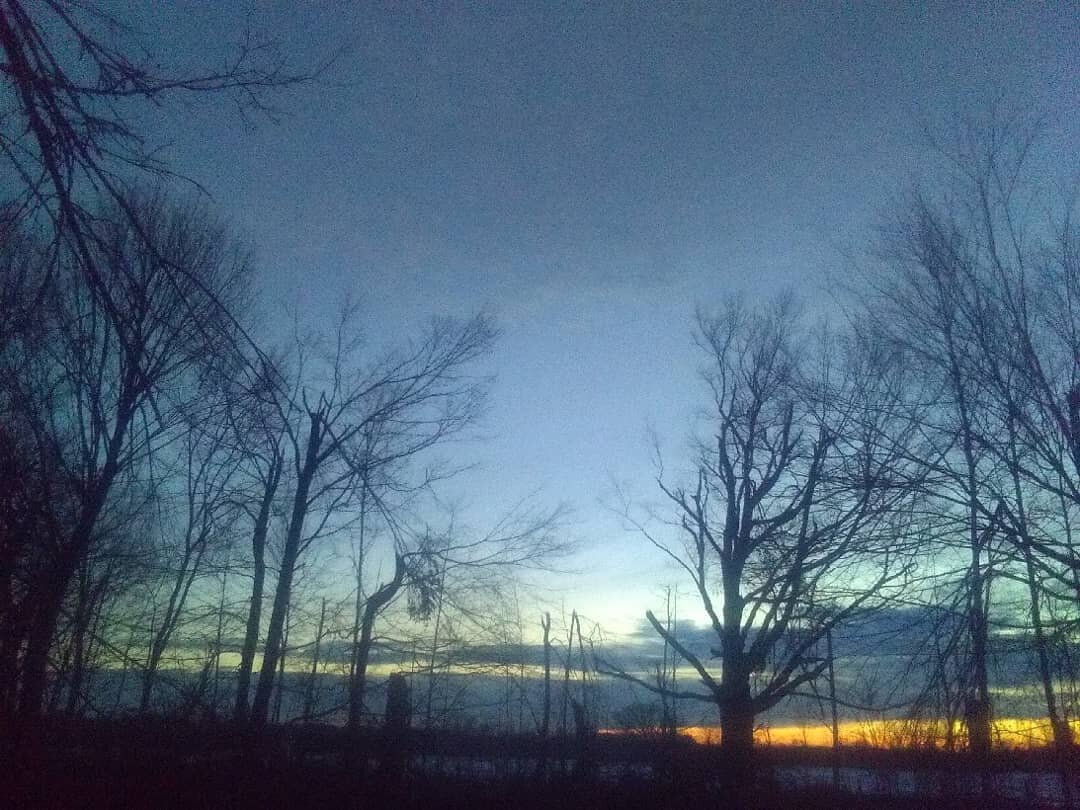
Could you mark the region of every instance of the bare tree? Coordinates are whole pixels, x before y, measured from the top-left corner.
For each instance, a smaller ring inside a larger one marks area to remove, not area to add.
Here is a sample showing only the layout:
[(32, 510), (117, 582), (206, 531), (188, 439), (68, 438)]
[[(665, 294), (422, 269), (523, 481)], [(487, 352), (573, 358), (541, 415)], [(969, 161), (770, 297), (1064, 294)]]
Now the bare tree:
[(236, 443), (245, 459), (240, 471), (249, 481), (238, 501), (251, 523), (250, 533), (252, 584), (247, 600), (246, 620), (239, 665), (233, 716), (238, 723), (246, 722), (249, 705), (251, 678), (261, 632), (264, 595), (266, 585), (268, 540), (275, 505), (285, 472), (285, 458), (282, 446), (284, 438), (284, 413), (278, 406), (278, 382), (281, 378), (279, 370), (267, 368), (270, 361), (264, 358), (258, 366), (264, 372), (252, 376), (253, 382), (245, 382), (229, 401), (232, 405), (228, 412)]
[(425, 622), (437, 615), (443, 623), (452, 621), (459, 627), (458, 635), (469, 641), (502, 624), (496, 615), (504, 603), (501, 597), (516, 575), (529, 570), (547, 570), (572, 547), (562, 536), (561, 528), (567, 510), (562, 505), (546, 509), (525, 498), (506, 512), (493, 526), (483, 531), (472, 530), (453, 521), (447, 529), (435, 532), (428, 525), (413, 531), (400, 515), (392, 515), (394, 572), (390, 578), (379, 581), (365, 601), (357, 643), (353, 655), (356, 666), (350, 685), (349, 722), (355, 725), (361, 721), (366, 687), (366, 672), (375, 641), (375, 623), (403, 594), (408, 596), (407, 610), (411, 618)]
[[(345, 310), (328, 361), (322, 368), (308, 368), (313, 377), (304, 381), (301, 363), (297, 386), (280, 405), (285, 413), (285, 440), (294, 486), (262, 667), (252, 709), (252, 721), (265, 723), (276, 666), (281, 653), (282, 635), (295, 569), (302, 554), (322, 532), (344, 516), (358, 494), (358, 472), (379, 463), (388, 464), (416, 456), (469, 426), (480, 412), (487, 380), (468, 374), (468, 368), (489, 350), (495, 335), (489, 318), (481, 315), (462, 323), (446, 320), (434, 321), (415, 343), (365, 364), (355, 357), (360, 347), (352, 330), (350, 311)], [(377, 459), (366, 457), (365, 428), (374, 424), (383, 424), (395, 435), (388, 454)], [(315, 526), (304, 526), (313, 509), (319, 515)], [(404, 571), (391, 579), (390, 585), (403, 579)]]
[[(959, 584), (966, 596), (967, 642), (955, 652), (965, 656), (964, 711), (970, 747), (979, 754), (988, 751), (992, 741), (989, 663), (994, 604), (990, 590), (991, 579), (1022, 584), (1029, 596), (1028, 618), (1043, 696), (1056, 742), (1067, 746), (1072, 735), (1056, 701), (1045, 613), (1054, 604), (1075, 605), (1080, 597), (1080, 563), (1066, 527), (1078, 503), (1075, 439), (1080, 411), (1076, 295), (1078, 289), (1077, 238), (1069, 200), (1060, 215), (1041, 214), (1052, 209), (1048, 178), (1037, 166), (1039, 125), (1026, 111), (995, 104), (982, 118), (959, 117), (946, 139), (930, 138), (940, 164), (932, 185), (913, 191), (885, 234), (880, 272), (872, 274), (869, 293), (864, 292), (865, 320), (890, 346), (910, 358), (919, 378), (910, 394), (924, 402), (919, 429), (932, 438), (935, 450), (919, 459), (933, 478), (942, 516), (954, 515), (953, 536), (964, 536), (968, 563)], [(945, 534), (941, 547), (944, 554), (955, 543)]]
[[(0, 151), (12, 182), (13, 198), (3, 201), (14, 218), (45, 220), (56, 245), (65, 244), (82, 279), (110, 317), (121, 317), (122, 302), (103, 265), (94, 215), (102, 198), (123, 215), (132, 233), (142, 238), (148, 250), (157, 247), (130, 198), (131, 184), (171, 173), (135, 126), (133, 108), (160, 105), (180, 95), (225, 94), (243, 110), (268, 113), (267, 92), (309, 81), (321, 68), (309, 71), (291, 69), (274, 42), (248, 37), (231, 59), (220, 66), (192, 72), (170, 72), (128, 25), (113, 16), (103, 4), (45, 0), (30, 5), (18, 0), (5, 0), (0, 6), (0, 46), (4, 59), (0, 75), (0, 89), (10, 100), (10, 112), (0, 125)], [(166, 253), (161, 253), (162, 272), (175, 284), (174, 292), (199, 294), (201, 308), (214, 289)], [(226, 306), (219, 315), (232, 316)]]
[[(77, 257), (62, 251), (49, 266), (41, 314), (48, 329), (23, 333), (4, 347), (6, 402), (33, 443), (38, 459), (51, 461), (53, 473), (41, 480), (46, 505), (48, 534), (33, 550), (41, 556), (28, 575), (26, 592), (34, 595), (11, 609), (21, 637), (10, 644), (8, 670), (18, 662), (21, 710), (32, 715), (40, 710), (46, 684), (48, 654), (69, 588), (101, 532), (102, 516), (112, 508), (136, 508), (154, 450), (167, 439), (178, 418), (180, 400), (192, 391), (194, 369), (217, 353), (228, 329), (202, 327), (219, 322), (222, 303), (232, 303), (243, 285), (248, 263), (203, 210), (172, 206), (163, 196), (128, 198), (128, 208), (140, 211), (142, 233), (136, 233), (127, 215), (106, 209), (96, 223), (95, 259), (106, 276), (114, 306), (107, 313), (80, 282)], [(165, 276), (159, 255), (185, 267), (188, 277), (200, 280), (181, 286)]]
[(182, 437), (177, 443), (179, 471), (167, 477), (184, 486), (182, 494), (164, 484), (158, 495), (159, 532), (163, 535), (164, 545), (161, 551), (162, 566), (165, 574), (160, 583), (167, 595), (164, 607), (157, 615), (143, 674), (140, 708), (143, 712), (149, 708), (154, 681), (163, 655), (183, 619), (193, 585), (206, 573), (205, 564), (226, 548), (238, 516), (233, 488), (241, 458), (236, 448), (226, 443), (230, 432), (220, 403), (200, 403), (198, 422), (185, 426)]
[(814, 341), (800, 327), (798, 312), (788, 297), (757, 311), (732, 302), (718, 316), (698, 315), (697, 342), (708, 362), (704, 374), (712, 396), (708, 437), (699, 441), (693, 483), (688, 487), (670, 484), (657, 452), (658, 487), (675, 510), (674, 527), (683, 540), (670, 539), (627, 511), (631, 524), (678, 565), (692, 583), (716, 635), (720, 672), (650, 611), (645, 615), (655, 631), (695, 672), (705, 691), (675, 690), (606, 666), (606, 670), (655, 692), (714, 703), (720, 710), (721, 742), (738, 780), (746, 774), (756, 717), (824, 674), (829, 662), (818, 654), (819, 642), (838, 624), (884, 604), (906, 577), (904, 530), (909, 526), (912, 483), (899, 449), (907, 438), (890, 393), (889, 369), (879, 362), (855, 361), (833, 368), (828, 357), (844, 352), (841, 343), (825, 346), (818, 367), (805, 358)]

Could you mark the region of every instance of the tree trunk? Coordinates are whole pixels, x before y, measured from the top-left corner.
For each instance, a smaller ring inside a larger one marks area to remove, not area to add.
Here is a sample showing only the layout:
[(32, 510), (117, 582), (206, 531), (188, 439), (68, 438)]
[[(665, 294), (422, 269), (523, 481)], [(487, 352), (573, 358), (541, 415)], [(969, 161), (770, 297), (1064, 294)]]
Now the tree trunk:
[(832, 632), (832, 626), (826, 628), (827, 667), (830, 713), (831, 735), (833, 754), (832, 777), (834, 787), (839, 787), (839, 755), (840, 743), (838, 709), (836, 693), (836, 686)]
[(267, 637), (263, 658), (251, 711), (250, 720), (254, 725), (263, 725), (267, 722), (274, 685), (276, 668), (282, 653), (286, 615), (291, 595), (291, 586), (298, 555), (298, 544), (293, 544), (287, 541), (282, 560)]
[(548, 739), (550, 728), (551, 698), (551, 647), (550, 638), (551, 620), (550, 613), (546, 612), (542, 620), (544, 659), (544, 693), (543, 712), (541, 726), (541, 735), (544, 739)]
[(1073, 740), (1070, 726), (1061, 716), (1058, 710), (1053, 684), (1053, 679), (1047, 641), (1039, 604), (1040, 594), (1030, 546), (1025, 544), (1025, 557), (1027, 580), (1031, 602), (1031, 617), (1040, 675), (1048, 717), (1051, 727), (1054, 745), (1064, 750), (1072, 746)]
[[(16, 669), (17, 651), (21, 647), (22, 635), (19, 619), (25, 607), (25, 603), (16, 604), (13, 594), (12, 583), (17, 555), (16, 541), (8, 532), (0, 537), (0, 717), (6, 717), (13, 708), (14, 677)], [(0, 476), (6, 478), (6, 471), (0, 471)], [(4, 486), (4, 481), (0, 479), (0, 487)]]
[(153, 687), (162, 657), (167, 648), (185, 605), (188, 594), (197, 575), (205, 549), (206, 537), (199, 538), (197, 550), (193, 550), (189, 541), (179, 566), (160, 626), (152, 639), (146, 667), (143, 674), (140, 702), (140, 712), (144, 713), (148, 710)]
[(366, 602), (361, 627), (360, 636), (354, 652), (355, 669), (350, 687), (349, 701), (348, 724), (354, 727), (360, 724), (362, 717), (364, 694), (366, 686), (366, 674), (373, 642), (373, 631), (376, 618), (395, 596), (403, 585), (405, 573), (404, 559), (399, 555), (395, 555), (395, 575), (393, 579), (379, 588)]
[(104, 612), (108, 587), (112, 574), (111, 569), (105, 576), (94, 599), (92, 620), (89, 624), (87, 636), (82, 652), (81, 665), (73, 675), (73, 683), (77, 688), (79, 699), (74, 708), (73, 714), (81, 714), (87, 704), (87, 696), (93, 694), (93, 684), (97, 673), (94, 667), (88, 666), (86, 662), (93, 662), (93, 657), (95, 639), (99, 639), (99, 630)]
[(570, 679), (572, 664), (574, 630), (577, 619), (576, 609), (572, 612), (569, 631), (568, 644), (564, 672), (563, 693), (560, 714), (560, 734), (565, 737), (568, 733), (568, 712), (570, 696)]
[(721, 738), (720, 748), (723, 759), (724, 771), (731, 788), (738, 792), (748, 787), (752, 781), (753, 769), (753, 737), (755, 714), (748, 681), (745, 678), (743, 683), (732, 684), (728, 683), (722, 687), (726, 693), (720, 710)]
[(277, 664), (282, 652), (282, 641), (286, 614), (291, 595), (291, 586), (299, 553), (310, 488), (319, 463), (319, 452), (322, 436), (322, 416), (317, 412), (311, 412), (309, 416), (311, 423), (304, 460), (297, 477), (297, 486), (282, 556), (281, 565), (267, 636), (266, 646), (251, 714), (251, 721), (257, 725), (264, 725), (267, 721)]
[[(23, 660), (18, 706), (20, 716), (32, 718), (40, 714), (47, 685), (48, 655), (57, 621), (60, 614), (63, 597), (63, 593), (48, 592), (42, 595), (40, 604), (34, 614), (27, 637), (26, 651)], [(59, 589), (59, 585), (54, 583), (53, 589)]]
[(18, 711), (23, 717), (32, 718), (40, 715), (48, 678), (48, 655), (67, 591), (92, 543), (95, 527), (106, 502), (108, 493), (120, 469), (118, 460), (127, 431), (135, 412), (134, 394), (125, 379), (113, 431), (107, 442), (105, 458), (96, 480), (91, 479), (79, 511), (79, 517), (53, 565), (46, 573), (36, 595), (37, 606), (29, 628), (19, 693)]
[(279, 454), (274, 456), (252, 533), (253, 567), (253, 583), (238, 675), (236, 701), (234, 709), (234, 721), (243, 723), (247, 717), (251, 676), (259, 637), (266, 570), (265, 554), (267, 533), (272, 505), (282, 472), (283, 460)]
[(67, 590), (91, 544), (94, 528), (105, 501), (108, 488), (118, 469), (115, 459), (110, 457), (106, 461), (100, 478), (80, 510), (79, 520), (66, 542), (59, 558), (47, 572), (36, 594), (37, 604), (28, 632), (19, 693), (18, 711), (22, 716), (31, 718), (40, 715), (48, 679), (48, 656)]
[(351, 689), (357, 666), (356, 656), (359, 644), (360, 630), (363, 618), (363, 608), (365, 603), (363, 586), (364, 570), (364, 563), (366, 550), (367, 502), (368, 493), (366, 477), (362, 477), (362, 483), (355, 578), (356, 590), (353, 608), (353, 621), (351, 631), (351, 647), (349, 676), (347, 682), (347, 689)]
[(972, 686), (967, 697), (965, 715), (969, 747), (972, 753), (979, 757), (985, 757), (990, 753), (992, 742), (991, 709), (987, 660), (988, 635), (983, 576), (981, 568), (981, 546), (977, 543), (972, 545), (968, 600), (968, 618), (971, 643), (971, 668)]
[(278, 662), (275, 697), (272, 718), (274, 724), (280, 723), (282, 714), (282, 708), (285, 689), (286, 657), (289, 641), (291, 610), (287, 609), (286, 614), (280, 654)]
[(312, 720), (314, 713), (316, 692), (315, 687), (318, 674), (318, 669), (321, 643), (323, 635), (326, 613), (326, 598), (323, 597), (321, 605), (320, 616), (314, 645), (312, 663), (305, 695), (305, 700), (303, 714), (305, 720)]
[(86, 637), (92, 611), (91, 601), (92, 597), (89, 585), (89, 574), (85, 565), (80, 568), (79, 579), (79, 597), (74, 616), (71, 645), (71, 667), (68, 685), (65, 713), (73, 717), (77, 712), (84, 678)]
[[(750, 662), (744, 647), (742, 624), (744, 602), (740, 590), (743, 573), (743, 563), (735, 555), (721, 570), (724, 599), (722, 614), (721, 651), (722, 669), (720, 687), (721, 752), (723, 756), (725, 774), (737, 798), (752, 779), (753, 736), (755, 713), (750, 686)], [(734, 537), (744, 530), (736, 509), (727, 516), (725, 531)], [(745, 548), (751, 546), (745, 539), (737, 546)]]
[(1054, 745), (1060, 749), (1066, 749), (1072, 745), (1071, 729), (1068, 723), (1063, 721), (1059, 713), (1053, 683), (1052, 669), (1040, 604), (1041, 597), (1028, 529), (1026, 504), (1020, 478), (1020, 461), (1017, 452), (1015, 426), (1010, 418), (1008, 425), (1010, 464), (1019, 534), (1018, 539), (1022, 545), (1030, 603), (1030, 613), (1042, 688)]
[(446, 569), (445, 561), (443, 561), (440, 577), (436, 612), (433, 631), (433, 635), (429, 666), (424, 724), (426, 728), (430, 728), (432, 723), (433, 703), (436, 678), (436, 670), (438, 649), (442, 624), (443, 604), (442, 594), (445, 581)]
[(228, 547), (224, 569), (222, 573), (221, 586), (219, 593), (219, 600), (214, 645), (214, 654), (212, 700), (214, 715), (218, 716), (220, 709), (219, 703), (221, 658), (224, 635), (224, 627), (226, 612), (226, 598), (229, 574), (232, 557), (231, 541)]
[(958, 359), (950, 324), (946, 322), (944, 334), (947, 348), (949, 381), (956, 399), (961, 444), (965, 466), (965, 495), (967, 502), (967, 524), (970, 558), (967, 593), (968, 626), (970, 645), (970, 660), (968, 692), (966, 696), (965, 715), (970, 750), (977, 756), (983, 757), (989, 754), (992, 742), (991, 713), (988, 670), (988, 627), (986, 586), (982, 565), (982, 550), (989, 538), (993, 528), (992, 522), (982, 534), (978, 528), (979, 513), (978, 464), (975, 453), (974, 438), (965, 378)]

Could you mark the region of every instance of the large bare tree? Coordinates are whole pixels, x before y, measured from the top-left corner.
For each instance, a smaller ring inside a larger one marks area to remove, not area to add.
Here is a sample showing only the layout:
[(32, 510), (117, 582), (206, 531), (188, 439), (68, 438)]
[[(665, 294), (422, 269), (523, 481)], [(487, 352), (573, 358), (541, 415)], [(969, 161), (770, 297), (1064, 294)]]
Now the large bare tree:
[[(697, 343), (706, 362), (703, 372), (711, 397), (705, 436), (698, 440), (690, 484), (674, 484), (657, 453), (657, 485), (675, 514), (666, 531), (627, 512), (633, 526), (677, 564), (692, 584), (716, 637), (711, 652), (719, 661), (719, 673), (703, 651), (692, 649), (650, 611), (645, 615), (655, 631), (694, 669), (704, 690), (679, 689), (673, 697), (708, 701), (720, 708), (721, 744), (737, 777), (746, 775), (756, 718), (824, 674), (828, 662), (819, 645), (834, 627), (884, 604), (902, 585), (908, 571), (905, 534), (912, 524), (910, 505), (914, 485), (901, 449), (910, 438), (892, 393), (895, 371), (882, 356), (866, 358), (858, 346), (826, 341), (818, 352), (790, 297), (755, 309), (736, 301), (717, 314), (697, 317)], [(650, 691), (670, 692), (663, 684), (635, 678)]]

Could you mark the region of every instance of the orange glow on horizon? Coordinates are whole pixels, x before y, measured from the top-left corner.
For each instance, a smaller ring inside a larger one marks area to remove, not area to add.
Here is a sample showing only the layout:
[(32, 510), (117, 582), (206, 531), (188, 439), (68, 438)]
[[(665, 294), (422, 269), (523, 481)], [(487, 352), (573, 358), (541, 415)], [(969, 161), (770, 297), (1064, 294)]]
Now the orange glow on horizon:
[[(864, 746), (882, 748), (926, 747), (930, 740), (936, 740), (937, 747), (941, 746), (945, 736), (944, 723), (921, 723), (916, 726), (904, 720), (881, 720), (877, 721), (853, 721), (840, 723), (838, 728), (840, 744), (846, 746)], [(995, 746), (1006, 748), (1044, 747), (1052, 742), (1052, 733), (1047, 720), (1039, 718), (1001, 718), (993, 722)], [(832, 730), (824, 725), (806, 726), (786, 725), (755, 729), (754, 739), (758, 745), (828, 747), (832, 745)], [(716, 726), (692, 726), (679, 728), (679, 733), (692, 739), (699, 744), (714, 745), (720, 742), (720, 729)], [(957, 724), (952, 731), (961, 745), (965, 734), (962, 724)], [(1072, 725), (1075, 738), (1080, 739), (1080, 720), (1073, 720)], [(616, 729), (604, 729), (602, 733), (634, 733)]]

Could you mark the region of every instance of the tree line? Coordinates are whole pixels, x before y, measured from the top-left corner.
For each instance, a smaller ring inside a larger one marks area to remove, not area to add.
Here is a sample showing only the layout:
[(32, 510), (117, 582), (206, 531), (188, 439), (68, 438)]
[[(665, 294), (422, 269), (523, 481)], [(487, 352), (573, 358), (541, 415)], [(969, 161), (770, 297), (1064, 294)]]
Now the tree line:
[[(151, 709), (154, 685), (167, 652), (193, 622), (217, 622), (210, 661), (220, 657), (227, 612), (244, 613), (235, 716), (262, 724), (268, 717), (297, 583), (319, 551), (352, 558), (349, 719), (359, 721), (377, 620), (406, 592), (411, 612), (424, 618), (443, 605), (443, 592), (464, 570), (475, 571), (474, 584), (514, 569), (545, 564), (559, 548), (558, 511), (522, 503), (486, 534), (462, 528), (440, 530), (422, 521), (430, 496), (456, 470), (434, 451), (472, 426), (484, 405), (489, 379), (475, 368), (496, 339), (492, 321), (484, 313), (462, 321), (436, 318), (405, 344), (373, 351), (362, 342), (355, 309), (346, 309), (326, 340), (299, 338), (278, 356), (242, 352), (238, 331), (252, 267), (199, 206), (177, 206), (160, 195), (127, 197), (125, 208), (139, 216), (138, 232), (118, 206), (101, 210), (93, 225), (93, 254), (109, 307), (82, 283), (77, 255), (45, 246), (17, 223), (7, 223), (3, 249), (4, 287), (12, 297), (3, 356), (4, 527), (2, 545), (2, 693), (6, 711), (32, 715), (62, 696), (72, 712), (82, 707), (90, 665), (132, 665), (140, 672), (140, 709)], [(241, 578), (251, 584), (242, 608), (233, 602)], [(184, 277), (169, 276), (168, 264), (183, 265)], [(219, 604), (206, 602), (217, 588), (222, 592)]]
[[(758, 717), (789, 697), (830, 698), (835, 727), (837, 702), (859, 711), (891, 710), (930, 727), (929, 742), (986, 755), (994, 743), (994, 658), (1011, 646), (1022, 650), (1037, 683), (1054, 745), (1070, 748), (1076, 701), (1080, 558), (1075, 538), (1080, 474), (1079, 234), (1074, 223), (1075, 197), (1055, 194), (1053, 154), (1039, 142), (1040, 124), (1029, 114), (998, 105), (979, 116), (956, 116), (945, 140), (930, 140), (934, 171), (899, 200), (867, 252), (834, 285), (829, 316), (810, 317), (789, 294), (764, 302), (737, 297), (698, 314), (695, 333), (707, 395), (690, 462), (674, 469), (656, 445), (656, 481), (664, 506), (645, 508), (624, 497), (618, 509), (629, 526), (675, 561), (707, 616), (715, 638), (708, 652), (686, 646), (673, 628), (650, 612), (647, 619), (664, 644), (695, 673), (698, 689), (640, 676), (607, 661), (604, 669), (662, 696), (709, 703), (719, 708), (723, 747), (737, 760), (748, 758)], [(892, 664), (892, 687), (869, 696), (866, 684), (848, 683), (837, 696), (832, 637), (835, 630), (861, 626), (887, 611), (908, 621), (902, 665)], [(1005, 686), (1016, 673), (998, 672)]]
[[(249, 112), (268, 112), (271, 93), (316, 79), (323, 66), (295, 71), (270, 42), (247, 41), (224, 70), (172, 74), (126, 39), (131, 31), (103, 9), (48, 2), (34, 7), (6, 0), (0, 9), (4, 94), (15, 112), (4, 119), (0, 140), (12, 191), (0, 210), (0, 365), (0, 464), (0, 714), (31, 719), (47, 709), (79, 713), (92, 706), (92, 679), (104, 666), (137, 673), (140, 710), (151, 709), (162, 669), (197, 633), (209, 646), (193, 657), (219, 674), (223, 652), (241, 627), (233, 716), (254, 725), (266, 723), (281, 680), (299, 584), (331, 596), (329, 622), (324, 597), (314, 651), (334, 633), (348, 648), (348, 719), (359, 723), (365, 704), (366, 676), (381, 619), (407, 594), (408, 614), (425, 619), (451, 607), (451, 592), (466, 577), (496, 600), (514, 571), (545, 565), (562, 552), (561, 509), (519, 502), (486, 530), (430, 519), (440, 485), (464, 466), (441, 457), (440, 448), (468, 433), (484, 410), (492, 379), (481, 368), (498, 335), (492, 317), (482, 312), (464, 319), (434, 318), (407, 340), (373, 339), (364, 333), (360, 309), (347, 303), (327, 330), (271, 342), (256, 335), (255, 275), (250, 257), (198, 198), (182, 197), (131, 121), (130, 102), (161, 105), (180, 94), (223, 94)], [(317, 581), (334, 557), (350, 561), (351, 588)]]

